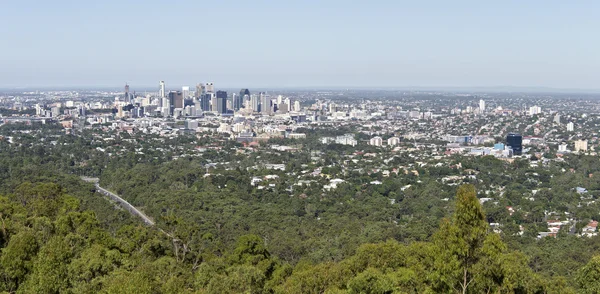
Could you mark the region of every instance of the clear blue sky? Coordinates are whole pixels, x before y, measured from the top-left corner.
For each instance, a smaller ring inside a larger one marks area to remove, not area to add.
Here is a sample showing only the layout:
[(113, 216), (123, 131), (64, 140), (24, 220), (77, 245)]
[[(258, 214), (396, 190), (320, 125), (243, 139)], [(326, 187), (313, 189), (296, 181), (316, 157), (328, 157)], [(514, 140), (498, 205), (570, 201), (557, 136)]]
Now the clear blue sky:
[(423, 1), (376, 0), (366, 1), (343, 0), (263, 1), (205, 1), (105, 0), (99, 1), (67, 0), (5, 0), (0, 11), (0, 87), (45, 86), (122, 86), (126, 81), (134, 86), (152, 86), (164, 79), (168, 85), (191, 85), (203, 81), (213, 81), (217, 87), (265, 87), (344, 86), (367, 87), (445, 86), (523, 86), (600, 89), (600, 1), (511, 0), (505, 1)]

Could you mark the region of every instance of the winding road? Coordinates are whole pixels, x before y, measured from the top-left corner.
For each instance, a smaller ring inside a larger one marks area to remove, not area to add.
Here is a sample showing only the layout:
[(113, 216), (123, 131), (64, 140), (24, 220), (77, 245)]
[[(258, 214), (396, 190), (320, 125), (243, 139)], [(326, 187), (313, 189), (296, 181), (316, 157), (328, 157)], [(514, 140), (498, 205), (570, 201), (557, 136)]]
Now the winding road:
[(101, 187), (96, 182), (95, 186), (98, 192), (106, 196), (119, 203), (123, 208), (127, 209), (130, 213), (135, 215), (141, 218), (148, 225), (153, 226), (156, 224), (151, 219), (142, 212), (122, 198), (115, 194)]
[(109, 191), (104, 188), (100, 187), (99, 183), (99, 179), (95, 178), (82, 177), (83, 180), (89, 182), (93, 182), (95, 185), (97, 192), (98, 192), (106, 196), (120, 204), (123, 208), (127, 209), (130, 213), (141, 218), (144, 222), (146, 224), (150, 226), (154, 226), (155, 224), (153, 220), (151, 219), (138, 209), (122, 198), (116, 194)]

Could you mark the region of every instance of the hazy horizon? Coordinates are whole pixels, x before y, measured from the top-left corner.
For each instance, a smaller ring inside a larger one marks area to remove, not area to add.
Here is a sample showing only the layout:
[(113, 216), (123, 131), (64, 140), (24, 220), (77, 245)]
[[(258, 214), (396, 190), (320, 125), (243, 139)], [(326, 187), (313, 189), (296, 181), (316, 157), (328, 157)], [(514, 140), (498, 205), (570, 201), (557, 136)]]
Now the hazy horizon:
[[(216, 89), (236, 92), (240, 89), (248, 88), (252, 91), (274, 91), (278, 92), (295, 91), (394, 91), (423, 92), (443, 92), (461, 94), (496, 93), (520, 93), (543, 94), (588, 94), (593, 95), (600, 94), (600, 89), (574, 89), (543, 87), (512, 87), (508, 86), (486, 87), (420, 87), (416, 86), (412, 87), (345, 87), (341, 86), (321, 87), (265, 87), (233, 86), (221, 87), (215, 83)], [(67, 86), (13, 87), (0, 87), (0, 92), (44, 91), (94, 91), (123, 92), (123, 85), (118, 86)], [(140, 86), (130, 85), (130, 92), (154, 92), (158, 91), (158, 87), (152, 86)], [(191, 91), (195, 89), (195, 85), (175, 85), (166, 87), (167, 91), (176, 90), (181, 90), (181, 86), (189, 86)]]

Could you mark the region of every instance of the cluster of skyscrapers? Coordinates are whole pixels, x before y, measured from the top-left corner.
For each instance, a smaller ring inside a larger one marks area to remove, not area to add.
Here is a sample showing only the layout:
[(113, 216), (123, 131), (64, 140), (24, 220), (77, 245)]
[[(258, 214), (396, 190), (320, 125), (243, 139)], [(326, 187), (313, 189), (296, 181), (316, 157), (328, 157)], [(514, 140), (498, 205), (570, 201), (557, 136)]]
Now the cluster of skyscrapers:
[[(244, 111), (250, 113), (270, 114), (279, 113), (285, 113), (294, 110), (300, 110), (299, 102), (292, 106), (291, 99), (280, 96), (274, 99), (262, 91), (252, 95), (248, 89), (241, 89), (239, 94), (233, 93), (230, 97), (226, 91), (216, 90), (213, 83), (200, 83), (196, 85), (195, 91), (190, 91), (190, 87), (186, 86), (182, 87), (181, 91), (167, 91), (164, 80), (159, 82), (158, 97), (148, 96), (142, 100), (141, 106), (150, 111), (144, 112), (147, 114), (155, 113), (164, 116), (195, 116), (207, 112), (223, 115), (232, 114), (238, 111)], [(127, 109), (127, 105), (134, 104), (135, 96), (129, 93), (129, 85), (126, 85), (123, 99), (119, 101), (122, 102), (121, 108)]]

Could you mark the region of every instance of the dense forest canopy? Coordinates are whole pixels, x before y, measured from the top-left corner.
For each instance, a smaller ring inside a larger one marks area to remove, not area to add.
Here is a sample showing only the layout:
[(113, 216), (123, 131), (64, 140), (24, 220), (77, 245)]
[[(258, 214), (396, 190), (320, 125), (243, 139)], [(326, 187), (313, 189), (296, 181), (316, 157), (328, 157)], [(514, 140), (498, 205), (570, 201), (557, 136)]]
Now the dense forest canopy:
[[(211, 138), (181, 137), (163, 140), (154, 137), (118, 134), (113, 141), (99, 140), (91, 130), (78, 135), (66, 135), (60, 127), (51, 124), (35, 126), (9, 125), (0, 127), (0, 269), (1, 291), (25, 293), (415, 293), (598, 293), (600, 261), (594, 255), (600, 247), (600, 237), (582, 238), (563, 230), (557, 238), (536, 238), (546, 224), (550, 212), (564, 210), (576, 215), (583, 224), (598, 218), (598, 204), (579, 205), (581, 198), (573, 188), (584, 185), (594, 200), (600, 187), (599, 177), (589, 176), (600, 171), (597, 157), (574, 155), (559, 164), (536, 169), (527, 159), (507, 162), (484, 156), (454, 159), (477, 178), (466, 177), (459, 186), (443, 183), (439, 178), (462, 175), (460, 170), (449, 166), (415, 167), (415, 172), (384, 175), (374, 167), (383, 164), (372, 159), (369, 173), (359, 164), (346, 171), (338, 165), (356, 152), (297, 139), (286, 143), (307, 148), (306, 152), (288, 153), (275, 152), (267, 148), (248, 153), (232, 152), (237, 144), (224, 141), (198, 156), (193, 153), (197, 146), (215, 146)], [(98, 176), (102, 186), (122, 196), (156, 220), (156, 227), (147, 227), (117, 205), (94, 191), (94, 186), (81, 180), (80, 176)], [(318, 169), (322, 175), (305, 185), (295, 185), (298, 175)], [(500, 201), (481, 203), (481, 198), (490, 197), (491, 187), (505, 187)], [(405, 167), (415, 159), (399, 154), (386, 163)], [(342, 177), (346, 180), (333, 190), (322, 189), (331, 179)], [(271, 164), (285, 164), (285, 171), (265, 168), (264, 158)], [(258, 177), (267, 182), (262, 189), (251, 180)], [(503, 223), (501, 231), (490, 227), (489, 223)], [(513, 214), (506, 210), (508, 206), (520, 207)], [(215, 164), (230, 161), (233, 165)], [(535, 199), (530, 193), (536, 187)]]

